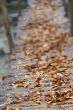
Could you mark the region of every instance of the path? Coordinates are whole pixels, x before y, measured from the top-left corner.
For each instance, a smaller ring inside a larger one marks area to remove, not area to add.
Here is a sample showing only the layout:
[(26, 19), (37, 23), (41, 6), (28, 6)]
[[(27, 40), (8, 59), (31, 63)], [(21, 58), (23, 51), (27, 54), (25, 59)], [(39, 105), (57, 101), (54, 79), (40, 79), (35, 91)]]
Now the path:
[(6, 93), (7, 97), (5, 103), (5, 109), (2, 110), (12, 110), (10, 109), (19, 110), (71, 110), (73, 107), (73, 65), (72, 60), (73, 62), (73, 58), (72, 54), (69, 58), (70, 53), (66, 52), (68, 46), (69, 49), (72, 44), (73, 46), (73, 44), (69, 43), (68, 42), (70, 38), (68, 38), (68, 30), (65, 30), (65, 33), (62, 26), (63, 20), (67, 22), (69, 21), (63, 17), (63, 14), (59, 17), (63, 18), (62, 23), (56, 22), (61, 19), (55, 15), (59, 14), (57, 7), (54, 1), (55, 0), (41, 0), (43, 1), (37, 0), (37, 2), (31, 5), (31, 7), (27, 9), (29, 11), (28, 12), (24, 14), (24, 10), (21, 19), (20, 20), (17, 31), (18, 32), (17, 37), (16, 43), (17, 47), (16, 48), (16, 52), (12, 55), (10, 56), (11, 62), (11, 66), (10, 72), (11, 74), (9, 76), (4, 78), (4, 83), (8, 83), (5, 86), (7, 91)]

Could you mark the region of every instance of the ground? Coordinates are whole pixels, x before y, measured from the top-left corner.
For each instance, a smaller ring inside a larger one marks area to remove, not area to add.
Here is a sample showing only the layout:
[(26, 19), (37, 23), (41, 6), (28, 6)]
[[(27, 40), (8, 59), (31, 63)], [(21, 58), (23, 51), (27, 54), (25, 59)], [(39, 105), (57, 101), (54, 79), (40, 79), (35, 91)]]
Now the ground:
[(2, 81), (1, 88), (1, 93), (0, 97), (1, 101), (1, 106), (2, 110), (53, 110), (69, 110), (73, 109), (73, 54), (72, 50), (73, 46), (73, 39), (69, 37), (69, 23), (68, 19), (64, 17), (64, 13), (62, 13), (63, 8), (61, 7), (59, 8), (57, 3), (53, 0), (43, 0), (41, 1), (39, 0), (36, 1), (30, 5), (30, 7), (25, 10), (23, 10), (22, 15), (19, 20), (18, 27), (17, 26), (16, 45), (16, 51), (11, 55), (10, 56), (10, 62), (9, 75), (2, 77), (3, 83)]

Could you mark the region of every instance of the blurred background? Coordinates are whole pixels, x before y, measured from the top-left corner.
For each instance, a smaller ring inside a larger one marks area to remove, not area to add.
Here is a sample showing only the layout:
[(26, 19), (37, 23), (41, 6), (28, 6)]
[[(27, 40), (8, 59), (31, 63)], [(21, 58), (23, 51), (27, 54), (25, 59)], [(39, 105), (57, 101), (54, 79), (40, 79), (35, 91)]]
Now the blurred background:
[[(20, 15), (21, 17), (21, 11), (25, 9), (30, 5), (32, 1), (36, 1), (34, 0), (4, 0), (4, 2), (2, 1), (0, 1), (0, 57), (2, 53), (2, 52), (9, 53), (10, 49), (9, 51), (9, 42), (7, 40), (9, 39), (5, 36), (7, 36), (5, 30), (6, 32), (6, 28), (9, 28), (10, 33), (13, 38), (13, 40), (16, 34), (16, 29), (19, 17)], [(68, 21), (68, 20), (70, 21), (68, 22), (66, 22), (66, 26), (69, 31), (70, 29), (70, 36), (73, 36), (73, 0), (55, 0), (58, 4), (58, 5), (61, 9), (62, 16), (63, 14), (66, 19), (66, 21)], [(5, 8), (4, 10), (5, 7), (7, 12), (5, 12)], [(5, 24), (9, 26), (8, 27), (6, 26), (5, 25)], [(4, 17), (7, 16), (6, 18)], [(70, 27), (69, 24), (69, 23), (70, 23)]]
[(6, 54), (10, 54), (8, 53), (12, 52), (13, 44), (14, 46), (14, 41), (13, 41), (16, 34), (16, 29), (18, 21), (19, 16), (21, 15), (21, 11), (26, 8), (28, 7), (28, 1), (26, 0), (2, 0), (4, 1), (0, 0), (0, 73), (2, 76), (8, 73), (8, 68), (9, 66), (4, 63), (8, 60), (8, 55)]

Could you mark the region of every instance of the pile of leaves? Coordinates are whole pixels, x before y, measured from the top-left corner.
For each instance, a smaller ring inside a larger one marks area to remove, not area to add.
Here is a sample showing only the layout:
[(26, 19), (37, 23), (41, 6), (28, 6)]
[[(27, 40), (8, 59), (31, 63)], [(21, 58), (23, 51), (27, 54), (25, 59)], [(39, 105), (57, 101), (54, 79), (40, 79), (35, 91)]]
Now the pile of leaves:
[[(13, 88), (13, 90), (17, 89), (23, 91), (18, 93), (16, 91), (15, 93), (11, 92), (7, 97), (7, 99), (6, 104), (3, 110), (26, 110), (27, 106), (28, 107), (31, 109), (38, 109), (40, 110), (41, 108), (45, 110), (48, 108), (55, 107), (55, 110), (58, 109), (66, 109), (70, 110), (69, 107), (73, 107), (73, 84), (72, 75), (73, 73), (69, 70), (72, 69), (73, 69), (73, 58), (68, 58), (68, 57), (65, 52), (65, 49), (67, 45), (68, 37), (67, 33), (61, 32), (60, 31), (59, 27), (51, 20), (47, 19), (50, 17), (48, 16), (52, 16), (51, 13), (46, 12), (47, 9), (48, 11), (48, 7), (50, 7), (53, 15), (56, 10), (56, 6), (54, 2), (54, 0), (37, 0), (33, 6), (31, 7), (32, 13), (32, 18), (28, 23), (26, 26), (21, 27), (21, 30), (25, 31), (27, 35), (24, 40), (22, 39), (21, 39), (23, 43), (16, 53), (10, 57), (15, 60), (16, 60), (17, 64), (15, 65), (13, 65), (12, 69), (18, 71), (22, 71), (19, 73), (14, 75), (15, 81), (9, 83), (9, 86)], [(41, 15), (42, 13), (42, 17)]]

